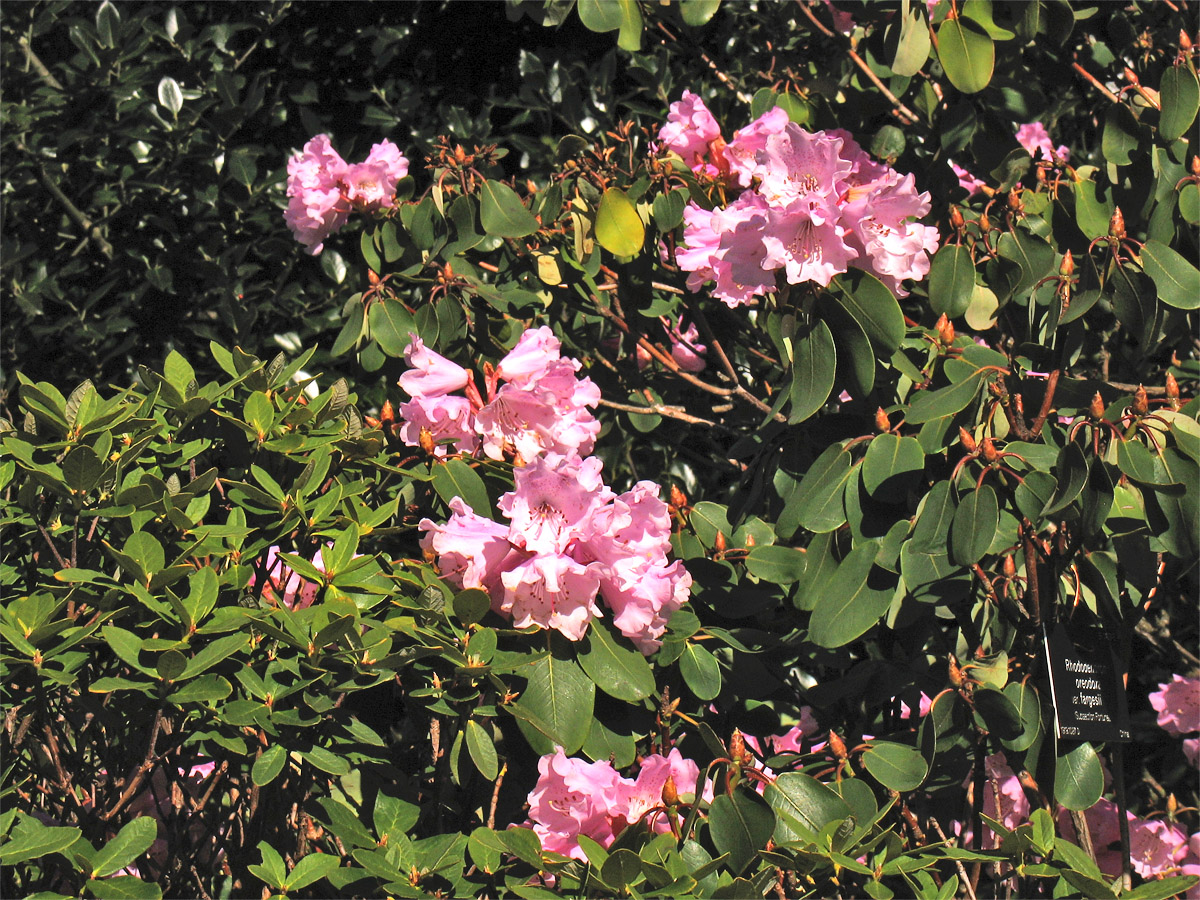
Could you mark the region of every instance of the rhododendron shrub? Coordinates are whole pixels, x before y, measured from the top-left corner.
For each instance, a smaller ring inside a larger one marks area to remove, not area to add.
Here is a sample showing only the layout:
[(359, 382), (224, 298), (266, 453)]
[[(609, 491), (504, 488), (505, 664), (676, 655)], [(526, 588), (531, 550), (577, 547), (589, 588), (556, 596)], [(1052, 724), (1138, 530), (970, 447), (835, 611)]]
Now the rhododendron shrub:
[[(18, 897), (916, 897), (922, 900), (1099, 897), (1158, 900), (1200, 892), (1198, 575), (1200, 203), (1193, 3), (563, 3), (334, 5), (29, 5), (4, 10), (5, 390), (0, 393), (0, 666), (4, 695), (0, 895)], [(1075, 681), (1070, 697), (1050, 685), (1065, 669)]]

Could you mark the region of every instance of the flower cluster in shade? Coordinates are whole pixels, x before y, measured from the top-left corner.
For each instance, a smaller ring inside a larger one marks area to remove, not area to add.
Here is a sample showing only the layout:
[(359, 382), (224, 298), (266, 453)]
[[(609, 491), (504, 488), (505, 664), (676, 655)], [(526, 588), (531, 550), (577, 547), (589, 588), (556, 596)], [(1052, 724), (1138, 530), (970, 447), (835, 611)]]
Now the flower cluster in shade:
[[(1036, 161), (1040, 159), (1049, 162), (1065, 162), (1069, 155), (1069, 149), (1065, 146), (1054, 147), (1045, 126), (1040, 121), (1019, 125), (1015, 135), (1017, 141), (1030, 155)], [(959, 181), (959, 185), (972, 197), (986, 185), (984, 181), (974, 176), (970, 171), (950, 160), (951, 167)]]
[(622, 777), (607, 760), (590, 763), (567, 756), (559, 747), (555, 753), (543, 756), (538, 763), (539, 779), (528, 797), (530, 821), (526, 824), (538, 835), (544, 850), (582, 860), (587, 858), (579, 843), (579, 836), (584, 835), (607, 848), (626, 827), (643, 822), (652, 834), (670, 831), (669, 815), (679, 817), (677, 812), (666, 810), (663, 801), (663, 789), (670, 777), (681, 800), (688, 802), (692, 797), (699, 774), (697, 763), (683, 758), (678, 749), (672, 749), (667, 756), (655, 754), (643, 758), (636, 779)]
[[(261, 589), (261, 597), (272, 606), (282, 606), (292, 610), (304, 609), (313, 605), (321, 586), (313, 582), (304, 580), (279, 558), (280, 546), (274, 545), (269, 548), (264, 562), (266, 577)], [(320, 549), (311, 560), (313, 566), (319, 571), (325, 572)], [(247, 587), (256, 587), (257, 575), (252, 573)]]
[(658, 485), (644, 480), (618, 496), (603, 483), (601, 460), (549, 453), (514, 471), (514, 490), (502, 496), (498, 505), (506, 524), (477, 515), (460, 497), (451, 501), (452, 516), (444, 526), (422, 519), (422, 548), (436, 555), (441, 576), (458, 587), (486, 590), (495, 611), (511, 619), (516, 627), (538, 626), (557, 630), (574, 642), (583, 638), (591, 621), (603, 615), (597, 600), (608, 606), (613, 624), (647, 656), (658, 648), (669, 617), (688, 600), (692, 579), (680, 561), (667, 563), (671, 529), (668, 507), (658, 496)]
[(688, 289), (696, 291), (714, 281), (713, 294), (732, 307), (750, 303), (754, 298), (775, 291), (779, 273), (791, 284), (814, 282), (823, 286), (852, 266), (872, 273), (900, 297), (908, 294), (901, 282), (927, 276), (939, 238), (936, 228), (913, 221), (930, 211), (929, 193), (917, 192), (912, 174), (904, 175), (874, 160), (843, 130), (809, 132), (789, 120), (783, 108), (773, 108), (724, 142), (718, 125), (699, 97), (686, 90), (682, 99), (671, 105), (668, 119), (658, 135), (661, 146), (678, 154), (694, 172), (723, 180), (736, 197), (727, 205), (708, 210), (691, 200), (684, 212), (684, 248), (677, 251), (676, 262), (689, 274)]
[(362, 163), (349, 164), (333, 149), (329, 136), (322, 134), (314, 137), (288, 161), (287, 195), (290, 200), (283, 216), (294, 237), (313, 255), (320, 254), (326, 239), (344, 225), (353, 209), (369, 212), (393, 206), (397, 183), (407, 174), (409, 163), (396, 146), (386, 139), (373, 146), (366, 159)]
[(1169, 733), (1177, 736), (1194, 735), (1183, 740), (1183, 751), (1193, 768), (1200, 763), (1200, 737), (1194, 733), (1200, 732), (1200, 678), (1188, 678), (1174, 674), (1170, 682), (1159, 684), (1159, 690), (1149, 694), (1149, 701), (1157, 713), (1157, 724)]
[(601, 425), (588, 409), (600, 403), (600, 391), (590, 379), (577, 377), (580, 362), (560, 356), (561, 344), (548, 327), (527, 330), (495, 368), (485, 367), (485, 394), (481, 394), (471, 372), (425, 346), (415, 334), (404, 354), (410, 368), (398, 380), (411, 399), (398, 407), (402, 423), (399, 437), (409, 446), (420, 446), (422, 430), (428, 432), (440, 457), (450, 452), (485, 455), (498, 461), (507, 458), (528, 462), (545, 453), (583, 456), (590, 453)]

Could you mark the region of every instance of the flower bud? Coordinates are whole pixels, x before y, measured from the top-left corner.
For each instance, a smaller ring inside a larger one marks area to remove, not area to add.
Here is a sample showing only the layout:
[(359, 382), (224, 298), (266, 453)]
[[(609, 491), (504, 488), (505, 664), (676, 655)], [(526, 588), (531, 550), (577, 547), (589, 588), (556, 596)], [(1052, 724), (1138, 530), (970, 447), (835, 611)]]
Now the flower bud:
[(745, 754), (745, 746), (744, 739), (740, 731), (735, 728), (731, 736), (729, 743), (729, 747), (730, 759), (736, 763), (740, 763)]
[(1019, 215), (1023, 212), (1023, 203), (1018, 192), (1015, 188), (1010, 190), (1007, 196), (1007, 204), (1009, 209), (1013, 212)]
[(687, 498), (683, 491), (676, 485), (672, 484), (669, 491), (669, 504), (672, 509), (678, 511), (685, 509), (687, 506)]
[(1126, 230), (1123, 215), (1119, 207), (1115, 207), (1110, 220), (1108, 233), (1110, 237), (1119, 240), (1126, 238)]
[(957, 206), (951, 205), (949, 213), (951, 226), (956, 230), (961, 230), (964, 225), (964, 220), (960, 210)]
[(389, 400), (386, 399), (380, 414), (380, 421), (384, 423), (389, 423), (394, 421), (395, 415), (394, 409), (389, 398)]
[(419, 447), (427, 454), (432, 456), (435, 452), (435, 444), (432, 433), (428, 428), (422, 426), (419, 433)]
[(834, 731), (830, 730), (828, 734), (828, 746), (838, 760), (844, 761), (848, 758), (848, 754), (846, 746), (842, 738)]
[(1064, 277), (1069, 277), (1073, 274), (1075, 267), (1072, 253), (1070, 249), (1066, 249), (1059, 267), (1059, 274)]
[(1187, 53), (1191, 51), (1192, 47), (1192, 41), (1186, 30), (1181, 28), (1179, 34), (1179, 47), (1182, 52)]
[(372, 288), (377, 287), (380, 283), (379, 275), (372, 269), (368, 268), (368, 283)]
[(1172, 409), (1177, 410), (1181, 407), (1179, 386), (1174, 376), (1168, 371), (1165, 378), (1165, 387), (1168, 403)]
[(672, 775), (668, 775), (661, 792), (661, 799), (664, 805), (669, 808), (673, 808), (678, 804), (679, 800), (676, 784)]
[(747, 550), (748, 550), (756, 546), (756, 541), (753, 535), (748, 533), (745, 540), (745, 546)]
[(875, 416), (875, 424), (878, 431), (882, 433), (886, 433), (890, 431), (891, 426), (887, 414), (882, 407), (878, 407)]
[(1130, 84), (1135, 86), (1140, 84), (1138, 77), (1134, 71), (1130, 67), (1126, 66), (1123, 71), (1123, 76)]
[(1088, 413), (1090, 418), (1095, 421), (1100, 421), (1104, 419), (1106, 408), (1102, 397), (1100, 393), (1096, 390), (1090, 403)]
[(1012, 555), (1008, 555), (1003, 558), (1002, 569), (1003, 573), (1006, 578), (1012, 580), (1016, 575), (1016, 566), (1015, 561)]
[(727, 548), (727, 541), (723, 532), (717, 531), (714, 540), (714, 550), (719, 554), (724, 553)]
[(1191, 160), (1190, 165), (1190, 170), (1193, 176), (1200, 177), (1200, 156), (1194, 155)]
[(1017, 775), (1019, 781), (1023, 788), (1032, 791), (1036, 794), (1040, 795), (1041, 791), (1037, 782), (1028, 770), (1022, 769)]
[(985, 437), (982, 442), (982, 457), (989, 463), (993, 463), (997, 461), (999, 457), (998, 452), (993, 441), (990, 437)]
[(1143, 385), (1139, 385), (1134, 395), (1134, 403), (1132, 409), (1135, 414), (1141, 416), (1146, 414), (1149, 409), (1148, 397)]
[(953, 324), (943, 312), (935, 326), (938, 333), (939, 339), (942, 345), (947, 348), (953, 345), (955, 337), (955, 330)]
[(978, 220), (978, 226), (983, 233), (985, 234), (991, 230), (990, 219), (985, 211), (980, 213)]
[(1173, 792), (1167, 796), (1166, 807), (1167, 816), (1168, 820), (1173, 822), (1175, 820), (1178, 810), (1178, 802)]
[(949, 653), (948, 658), (948, 676), (951, 683), (954, 687), (959, 688), (963, 686), (966, 682), (966, 676), (954, 655)]
[(975, 453), (977, 450), (977, 444), (972, 435), (964, 427), (960, 426), (960, 442), (969, 453)]

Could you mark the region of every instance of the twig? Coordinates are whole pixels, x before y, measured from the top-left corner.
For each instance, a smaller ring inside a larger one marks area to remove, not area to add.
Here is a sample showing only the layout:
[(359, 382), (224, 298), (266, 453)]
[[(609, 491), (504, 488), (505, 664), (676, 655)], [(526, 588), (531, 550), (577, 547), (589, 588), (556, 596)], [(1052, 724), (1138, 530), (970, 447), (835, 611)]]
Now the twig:
[(47, 530), (41, 523), (37, 523), (38, 529), (47, 544), (52, 552), (60, 567), (61, 568), (70, 568), (58, 550)]
[[(919, 116), (899, 100), (887, 87), (870, 68), (868, 64), (859, 56), (853, 47), (847, 47), (846, 52), (849, 57), (878, 90), (890, 101), (896, 114), (909, 125), (914, 125), (920, 122)], [(836, 37), (835, 33), (820, 22), (809, 8), (805, 0), (796, 0), (802, 12), (822, 33), (831, 38)]]
[(134, 770), (125, 788), (114, 805), (100, 817), (104, 821), (110, 821), (132, 797), (140, 787), (146, 775), (155, 766), (155, 750), (157, 741), (163, 721), (163, 713), (160, 707), (156, 712), (148, 746), (143, 762)]
[(195, 865), (194, 864), (190, 866), (190, 871), (194, 879), (202, 900), (212, 900), (212, 899), (205, 889), (200, 876)]
[(1072, 64), (1072, 68), (1085, 78), (1091, 85), (1113, 103), (1120, 103), (1119, 97), (1110, 90), (1104, 85), (1094, 76), (1090, 73), (1078, 62), (1074, 61)]
[(507, 771), (507, 763), (505, 762), (501, 767), (496, 780), (489, 808), (489, 813), (486, 826), (490, 829), (494, 828), (495, 819), (499, 795), (504, 778)]
[(654, 403), (646, 406), (640, 406), (610, 401), (602, 398), (599, 402), (601, 406), (631, 413), (646, 414), (655, 414), (692, 424), (704, 425), (716, 428), (718, 423), (689, 414), (681, 408)]
[[(976, 896), (961, 860), (955, 859), (954, 863), (960, 879), (967, 893), (969, 900), (977, 900)], [(929, 823), (933, 830), (937, 832), (942, 841), (949, 843), (949, 840), (935, 818), (931, 816), (929, 819)]]
[(105, 239), (97, 226), (73, 203), (50, 177), (35, 154), (19, 141), (15, 145), (17, 150), (26, 154), (35, 167), (40, 183), (63, 208), (67, 214), (77, 225), (83, 229), (87, 237), (95, 243), (102, 254), (108, 259), (112, 260), (114, 252), (112, 245)]
[(64, 92), (65, 88), (55, 77), (40, 59), (33, 50), (27, 37), (23, 36), (17, 41), (25, 52), (27, 60), (45, 83), (50, 87), (60, 92)]
[[(706, 52), (699, 50), (699, 55), (723, 84), (736, 94), (741, 102), (750, 103), (752, 98), (738, 87), (728, 75), (719, 68)], [(678, 43), (679, 39), (669, 30), (663, 22), (658, 21), (657, 26), (669, 39)]]
[(1030, 430), (1035, 437), (1039, 435), (1052, 407), (1053, 400), (1057, 384), (1061, 373), (1061, 369), (1055, 368), (1050, 373), (1046, 384), (1044, 398), (1040, 409)]

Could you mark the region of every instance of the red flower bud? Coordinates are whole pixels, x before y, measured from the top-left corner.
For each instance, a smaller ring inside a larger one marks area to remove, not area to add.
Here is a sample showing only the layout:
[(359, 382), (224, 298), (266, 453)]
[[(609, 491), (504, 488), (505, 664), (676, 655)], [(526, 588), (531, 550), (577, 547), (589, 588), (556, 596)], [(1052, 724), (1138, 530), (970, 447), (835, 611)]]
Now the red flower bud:
[(964, 427), (960, 426), (960, 442), (969, 453), (975, 453), (977, 450), (977, 444), (972, 435)]

